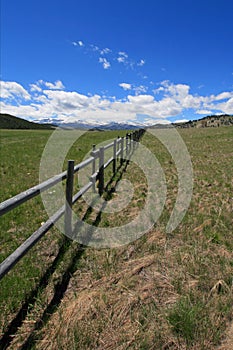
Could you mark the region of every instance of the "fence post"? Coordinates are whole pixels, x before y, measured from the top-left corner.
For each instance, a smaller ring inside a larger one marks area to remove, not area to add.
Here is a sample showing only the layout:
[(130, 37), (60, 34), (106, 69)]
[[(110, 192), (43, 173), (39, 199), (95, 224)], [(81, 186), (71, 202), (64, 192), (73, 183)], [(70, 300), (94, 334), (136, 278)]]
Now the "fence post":
[(132, 134), (132, 146), (134, 152), (135, 149), (135, 130)]
[(132, 147), (132, 133), (129, 133), (129, 153), (131, 153)]
[(128, 132), (126, 135), (126, 157), (128, 154)]
[(120, 160), (120, 161), (121, 166), (123, 164), (124, 154), (124, 139), (122, 136), (121, 141), (121, 145)]
[[(92, 165), (92, 175), (95, 174), (96, 170), (96, 159), (95, 155), (93, 156), (94, 158)], [(92, 182), (93, 182), (92, 188), (93, 192), (96, 192), (95, 185), (96, 179), (94, 178), (92, 178)], [(93, 144), (92, 149), (93, 153), (96, 149), (96, 145), (94, 144)]]
[(101, 196), (103, 194), (104, 188), (104, 147), (100, 147), (99, 152), (99, 195)]
[(74, 162), (73, 160), (69, 160), (68, 163), (67, 177), (66, 184), (66, 194), (65, 213), (65, 234), (69, 237), (72, 232), (72, 205), (73, 189), (74, 169)]
[(117, 158), (116, 160), (117, 156), (117, 140), (114, 140), (113, 151), (113, 175), (115, 175), (116, 171), (116, 164)]

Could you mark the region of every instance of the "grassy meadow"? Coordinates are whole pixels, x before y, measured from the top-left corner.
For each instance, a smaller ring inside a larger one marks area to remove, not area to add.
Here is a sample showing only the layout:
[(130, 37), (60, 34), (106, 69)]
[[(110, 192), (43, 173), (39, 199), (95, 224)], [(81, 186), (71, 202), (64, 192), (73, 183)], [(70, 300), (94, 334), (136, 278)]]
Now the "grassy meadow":
[[(10, 349), (185, 349), (231, 349), (233, 336), (229, 332), (233, 316), (232, 294), (233, 268), (232, 214), (233, 210), (233, 127), (182, 129), (178, 130), (186, 144), (192, 160), (194, 175), (194, 186), (191, 204), (182, 222), (171, 234), (167, 234), (165, 229), (176, 199), (178, 184), (177, 170), (171, 156), (161, 143), (147, 132), (140, 141), (155, 154), (165, 173), (167, 188), (167, 196), (163, 213), (154, 227), (146, 235), (125, 247), (110, 249), (96, 249), (81, 246), (64, 237), (55, 227), (28, 253), (0, 283), (0, 325), (1, 333), (0, 350), (6, 346)], [(41, 130), (1, 130), (1, 178), (0, 201), (5, 200), (38, 183), (40, 158), (51, 131)], [(73, 209), (89, 223), (105, 227), (117, 226), (133, 219), (144, 206), (147, 193), (147, 184), (142, 171), (130, 162), (119, 168), (103, 196), (110, 201), (114, 200), (114, 187), (120, 179), (127, 180), (133, 184), (134, 194), (130, 204), (118, 214), (99, 213), (90, 209), (82, 199)], [(47, 219), (41, 200), (38, 196), (0, 218), (0, 262), (8, 255)], [(124, 131), (104, 132), (87, 132), (72, 148), (66, 158), (73, 158), (76, 164), (82, 160), (93, 144), (124, 135)], [(106, 176), (109, 180), (111, 175), (107, 172)]]

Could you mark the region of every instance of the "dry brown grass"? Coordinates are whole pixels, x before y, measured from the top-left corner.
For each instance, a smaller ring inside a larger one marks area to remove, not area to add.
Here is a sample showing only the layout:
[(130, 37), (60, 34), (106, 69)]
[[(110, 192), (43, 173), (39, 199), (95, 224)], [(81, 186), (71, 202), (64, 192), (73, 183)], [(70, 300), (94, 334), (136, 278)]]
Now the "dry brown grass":
[[(114, 260), (115, 264), (109, 272), (105, 266), (107, 251), (89, 251), (84, 259), (86, 266), (76, 272), (71, 280), (66, 294), (59, 308), (51, 317), (48, 323), (37, 335), (40, 340), (36, 344), (36, 349), (192, 349), (213, 349), (219, 331), (224, 329), (224, 324), (230, 319), (219, 309), (229, 306), (232, 296), (232, 292), (227, 284), (221, 281), (214, 283), (217, 277), (214, 270), (212, 277), (204, 291), (200, 276), (190, 273), (189, 260), (194, 259), (191, 253), (181, 254), (182, 265), (178, 257), (181, 242), (180, 238), (166, 239), (160, 231), (152, 231), (147, 235), (147, 239), (142, 239), (133, 245), (117, 250)], [(175, 308), (182, 296), (193, 298), (193, 303), (203, 301), (202, 306), (206, 310), (198, 310), (206, 320), (200, 319), (198, 324), (194, 323), (195, 328), (192, 332), (197, 332), (201, 339), (195, 338), (192, 343), (187, 343), (180, 335), (176, 336), (168, 319), (168, 313)], [(94, 255), (100, 274), (97, 276), (90, 259)], [(201, 252), (204, 256), (208, 256), (209, 250)], [(225, 256), (228, 252), (221, 250), (221, 256)], [(219, 253), (216, 249), (216, 260)], [(191, 267), (195, 261), (190, 261)], [(222, 289), (218, 287), (222, 284)]]
[[(148, 328), (147, 337), (154, 338), (154, 330), (153, 318), (149, 316), (151, 323), (150, 325), (146, 316), (148, 309), (152, 308), (155, 314), (158, 304), (168, 305), (174, 303), (177, 297), (174, 287), (166, 274), (159, 272), (155, 269), (157, 263), (155, 254), (149, 254), (142, 257), (126, 261), (122, 260), (117, 267), (117, 271), (94, 281), (92, 276), (87, 273), (83, 277), (80, 272), (77, 272), (77, 276), (73, 276), (73, 284), (70, 285), (69, 291), (63, 301), (60, 310), (54, 314), (41, 335), (42, 341), (38, 343), (37, 349), (75, 348), (84, 349), (94, 348), (101, 349), (125, 349), (133, 345), (141, 335), (144, 322), (148, 323)], [(167, 343), (174, 341), (171, 334), (171, 339), (167, 339)], [(144, 310), (145, 315), (141, 315), (141, 310)], [(127, 251), (121, 253), (126, 257)]]

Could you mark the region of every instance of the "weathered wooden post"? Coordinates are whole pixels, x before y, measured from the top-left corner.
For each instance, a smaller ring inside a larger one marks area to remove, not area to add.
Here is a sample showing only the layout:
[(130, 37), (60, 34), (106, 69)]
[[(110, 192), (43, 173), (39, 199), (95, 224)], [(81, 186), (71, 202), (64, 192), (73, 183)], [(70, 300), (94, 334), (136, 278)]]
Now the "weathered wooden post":
[(69, 160), (68, 163), (67, 175), (66, 186), (66, 194), (65, 213), (65, 234), (68, 236), (70, 236), (72, 232), (72, 204), (73, 190), (74, 170), (74, 162), (73, 160)]
[[(93, 162), (92, 163), (92, 175), (94, 175), (96, 171), (96, 158), (95, 154), (92, 154), (94, 158)], [(93, 177), (92, 180), (92, 188), (93, 192), (96, 192), (95, 186), (96, 178)], [(93, 153), (96, 149), (96, 145), (94, 143), (92, 147), (92, 151)]]
[(131, 153), (132, 147), (132, 133), (129, 133), (129, 153)]
[(136, 140), (135, 142), (136, 138), (136, 133), (134, 130), (132, 137), (133, 135), (133, 152), (135, 150), (136, 146)]
[(100, 147), (99, 152), (99, 195), (102, 195), (104, 190), (104, 147)]
[[(120, 147), (119, 144), (120, 146), (120, 140), (121, 142), (120, 137), (119, 135), (117, 138), (117, 152), (119, 151)], [(118, 153), (117, 158), (118, 161), (119, 159), (119, 153)]]
[(113, 174), (114, 176), (116, 172), (116, 168), (117, 154), (117, 146), (118, 144), (116, 139), (114, 140), (113, 151)]
[(129, 134), (127, 132), (126, 137), (126, 157), (128, 155), (128, 151), (129, 147), (128, 143), (128, 139), (129, 135), (128, 137)]
[(121, 144), (120, 148), (121, 146), (120, 159), (120, 163), (122, 166), (124, 159), (124, 139), (122, 136), (121, 140)]

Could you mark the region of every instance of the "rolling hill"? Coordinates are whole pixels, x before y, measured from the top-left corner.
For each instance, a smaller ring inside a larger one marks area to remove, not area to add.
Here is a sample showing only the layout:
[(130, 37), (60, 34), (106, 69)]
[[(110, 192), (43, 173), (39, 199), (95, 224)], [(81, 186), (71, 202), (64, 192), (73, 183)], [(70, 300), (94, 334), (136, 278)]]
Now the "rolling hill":
[(0, 113), (0, 129), (54, 129), (55, 127), (54, 125), (48, 124), (40, 124), (32, 122), (7, 114), (4, 114)]
[(233, 115), (223, 114), (221, 115), (213, 115), (207, 116), (203, 118), (196, 120), (186, 122), (182, 123), (176, 123), (172, 124), (176, 127), (181, 128), (188, 128), (192, 127), (199, 128), (211, 127), (228, 126), (232, 126), (233, 124)]

